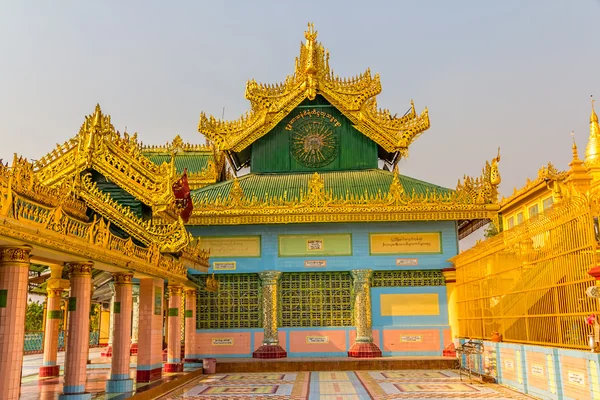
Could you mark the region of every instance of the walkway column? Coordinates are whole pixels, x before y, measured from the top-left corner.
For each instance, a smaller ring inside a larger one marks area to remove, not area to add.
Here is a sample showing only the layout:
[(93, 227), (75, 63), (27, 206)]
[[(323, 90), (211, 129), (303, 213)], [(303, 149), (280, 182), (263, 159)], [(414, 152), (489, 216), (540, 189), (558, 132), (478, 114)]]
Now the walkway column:
[(130, 355), (138, 355), (138, 347), (139, 325), (139, 292), (140, 288), (138, 284), (133, 284), (132, 288), (133, 302), (132, 330)]
[(277, 286), (278, 280), (281, 275), (281, 271), (264, 271), (259, 273), (262, 284), (262, 302), (264, 335), (262, 344), (263, 345), (253, 352), (253, 358), (271, 359), (274, 358), (286, 358), (287, 352), (279, 345), (278, 336), (278, 321)]
[(25, 316), (27, 304), (28, 274), (31, 246), (0, 246), (0, 399), (12, 400), (20, 397), (21, 374), (23, 359), (25, 324)]
[(132, 284), (133, 274), (129, 273), (113, 273), (115, 293), (113, 336), (113, 352), (111, 366), (111, 374), (110, 378), (106, 383), (106, 393), (121, 393), (133, 391), (133, 380), (129, 377), (130, 361), (131, 335), (132, 303)]
[(66, 262), (65, 266), (69, 274), (71, 287), (67, 310), (69, 314), (68, 318), (67, 339), (65, 361), (65, 369), (63, 393), (58, 399), (74, 398), (78, 399), (91, 399), (91, 394), (85, 392), (87, 377), (86, 372), (89, 349), (89, 335), (91, 299), (90, 294), (92, 288), (91, 277), (93, 262)]
[(162, 341), (163, 337), (162, 326), (163, 321), (162, 312), (163, 289), (164, 284), (162, 279), (144, 278), (140, 278), (139, 313), (139, 336), (138, 349), (137, 372), (137, 382), (150, 382), (162, 378)]
[(59, 377), (60, 365), (57, 364), (58, 346), (59, 324), (63, 317), (61, 309), (62, 294), (64, 290), (63, 285), (68, 290), (68, 280), (64, 285), (61, 278), (63, 266), (54, 265), (50, 267), (51, 271), (51, 278), (47, 280), (47, 294), (48, 292), (44, 344), (43, 366), (39, 367), (39, 377)]
[(112, 280), (109, 284), (111, 295), (109, 310), (109, 333), (108, 344), (104, 351), (101, 352), (101, 357), (112, 357), (113, 334), (114, 326), (114, 314), (115, 292), (114, 283)]
[(169, 306), (167, 315), (168, 321), (167, 363), (164, 366), (164, 372), (183, 372), (183, 365), (181, 361), (181, 336), (180, 332), (181, 322), (180, 310), (181, 306), (181, 299), (182, 287), (175, 285), (168, 285), (169, 297)]
[(195, 289), (189, 289), (185, 291), (185, 312), (184, 316), (185, 322), (185, 361), (196, 361), (198, 357), (196, 355), (196, 301), (197, 293)]
[(354, 303), (354, 319), (356, 327), (356, 341), (352, 346), (348, 352), (348, 357), (367, 358), (382, 357), (382, 351), (373, 343), (370, 286), (370, 282), (373, 270), (364, 270), (352, 270), (353, 284), (355, 296)]

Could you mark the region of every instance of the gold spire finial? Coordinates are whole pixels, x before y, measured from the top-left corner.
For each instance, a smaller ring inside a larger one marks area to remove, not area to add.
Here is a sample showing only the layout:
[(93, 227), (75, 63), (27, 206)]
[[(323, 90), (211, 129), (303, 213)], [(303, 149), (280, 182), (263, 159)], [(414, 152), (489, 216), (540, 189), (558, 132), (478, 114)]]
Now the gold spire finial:
[(591, 106), (590, 127), (590, 131), (588, 143), (586, 148), (585, 159), (585, 163), (589, 168), (596, 167), (600, 166), (600, 128), (598, 122), (598, 117), (595, 111), (594, 106), (595, 100), (591, 95)]
[(93, 126), (98, 128), (102, 128), (102, 113), (100, 105), (97, 103), (94, 114), (93, 121)]
[(308, 28), (306, 32), (305, 30), (305, 37), (308, 41), (312, 41), (314, 42), (316, 40), (318, 32), (314, 30), (314, 23), (308, 23)]
[(572, 139), (572, 146), (573, 156), (573, 160), (577, 160), (578, 158), (578, 152), (575, 137), (574, 131), (572, 131), (570, 135), (571, 135)]

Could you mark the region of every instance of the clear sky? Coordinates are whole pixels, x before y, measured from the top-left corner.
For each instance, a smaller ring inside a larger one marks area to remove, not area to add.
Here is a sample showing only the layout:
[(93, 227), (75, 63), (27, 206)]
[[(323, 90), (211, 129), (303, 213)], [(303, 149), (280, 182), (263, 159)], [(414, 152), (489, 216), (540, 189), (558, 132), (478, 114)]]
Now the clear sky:
[(77, 133), (85, 115), (91, 113), (98, 102), (119, 131), (137, 132), (144, 144), (163, 144), (178, 134), (190, 142), (204, 142), (197, 129), (200, 110), (220, 116), (224, 106), (226, 119), (237, 119), (249, 106), (244, 97), (245, 82), (252, 78), (268, 84), (283, 81), (293, 68), (307, 22), (314, 22), (321, 41), (331, 52), (330, 66), (341, 76), (353, 76), (367, 69), (380, 74), (383, 88), (378, 105), (403, 115), (413, 98), (419, 111), (429, 106), (431, 126), (410, 148), (409, 158), (400, 162), (400, 173), (452, 188), (463, 174), (478, 175), (486, 161), (494, 157), (498, 146), (502, 149), (500, 194), (507, 195), (536, 175), (538, 168), (550, 160), (563, 170), (571, 159), (570, 133), (573, 129), (582, 155), (587, 141), (591, 93), (600, 99), (600, 0), (404, 1), (311, 1), (293, 2), (281, 1), (6, 1), (0, 2), (0, 158), (11, 159), (14, 152), (35, 160)]

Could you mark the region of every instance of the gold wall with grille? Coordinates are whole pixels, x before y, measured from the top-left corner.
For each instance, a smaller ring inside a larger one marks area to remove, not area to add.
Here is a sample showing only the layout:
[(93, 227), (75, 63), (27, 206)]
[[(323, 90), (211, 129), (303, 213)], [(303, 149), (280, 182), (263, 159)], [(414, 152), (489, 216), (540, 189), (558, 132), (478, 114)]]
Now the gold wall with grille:
[(568, 348), (587, 348), (587, 335), (593, 332), (585, 322), (585, 317), (598, 311), (598, 301), (587, 297), (585, 290), (596, 283), (588, 272), (596, 263), (596, 244), (594, 219), (588, 201), (584, 198), (573, 198), (568, 203), (554, 207), (547, 212), (512, 229), (503, 232), (458, 255), (451, 260), (456, 266), (456, 282), (459, 329), (459, 336), (468, 338), (489, 339), (494, 331), (501, 333), (504, 341), (554, 346)]

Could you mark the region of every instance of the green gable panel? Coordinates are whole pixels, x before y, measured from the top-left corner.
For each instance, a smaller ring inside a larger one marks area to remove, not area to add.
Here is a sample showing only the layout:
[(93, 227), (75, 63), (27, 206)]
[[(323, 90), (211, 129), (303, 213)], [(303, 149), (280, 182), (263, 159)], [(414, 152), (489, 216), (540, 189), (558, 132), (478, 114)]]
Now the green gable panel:
[[(321, 97), (317, 97), (314, 101), (305, 101), (285, 118), (269, 133), (252, 144), (251, 169), (253, 173), (331, 171), (373, 169), (377, 167), (378, 163), (377, 144), (356, 130), (345, 116)], [(310, 152), (311, 138), (315, 132), (319, 134), (317, 150)]]

